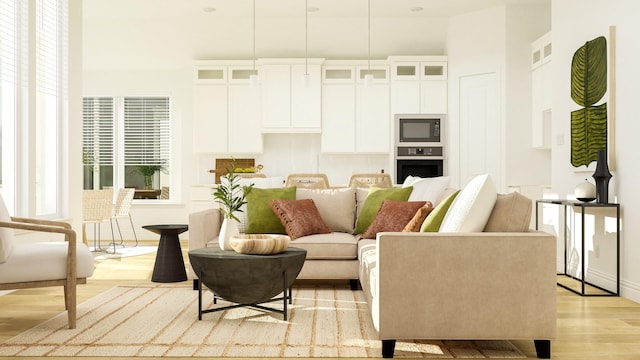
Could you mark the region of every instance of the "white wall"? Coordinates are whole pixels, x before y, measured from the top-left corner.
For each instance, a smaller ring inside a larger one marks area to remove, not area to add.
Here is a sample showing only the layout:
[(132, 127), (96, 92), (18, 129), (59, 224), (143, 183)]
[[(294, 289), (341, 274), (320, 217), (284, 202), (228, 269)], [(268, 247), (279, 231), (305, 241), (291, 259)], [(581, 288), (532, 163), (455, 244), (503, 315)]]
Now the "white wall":
[[(587, 41), (602, 35), (607, 36), (609, 25), (615, 25), (617, 30), (616, 59), (616, 92), (615, 147), (608, 149), (615, 155), (617, 163), (610, 186), (609, 200), (622, 203), (621, 260), (622, 295), (640, 303), (640, 264), (637, 259), (640, 254), (640, 244), (634, 235), (640, 233), (640, 223), (634, 220), (640, 218), (640, 208), (635, 201), (640, 199), (640, 188), (637, 184), (640, 174), (640, 168), (637, 164), (637, 135), (640, 131), (640, 122), (638, 122), (637, 97), (640, 92), (640, 67), (640, 49), (637, 45), (637, 38), (640, 33), (640, 3), (636, 0), (617, 0), (613, 3), (605, 0), (564, 0), (552, 2), (553, 19), (552, 21), (554, 54), (552, 63), (554, 96), (553, 103), (553, 122), (552, 183), (554, 192), (561, 196), (573, 193), (573, 188), (585, 178), (590, 178), (593, 171), (577, 172), (570, 164), (570, 112), (577, 108), (570, 97), (570, 69), (573, 52)], [(615, 242), (610, 239), (599, 242), (601, 254), (612, 252)], [(557, 141), (559, 137), (564, 137), (564, 144), (560, 145)]]
[[(529, 44), (550, 29), (550, 10), (549, 6), (527, 6), (501, 6), (452, 17), (449, 24), (447, 51), (449, 62), (449, 138), (451, 163), (460, 165), (450, 167), (452, 180), (463, 186), (471, 174), (466, 164), (470, 162), (480, 171), (490, 172), (500, 191), (504, 192), (511, 186), (550, 184), (550, 160), (548, 152), (541, 152), (531, 149), (530, 130), (531, 126), (530, 97), (531, 82), (530, 53)], [(485, 128), (483, 133), (465, 140), (465, 128), (469, 126), (468, 121), (474, 121), (462, 117), (471, 104), (461, 101), (461, 84), (471, 78), (489, 76), (497, 81), (498, 103), (491, 104), (498, 119), (484, 118), (490, 128)], [(460, 157), (473, 151), (474, 144), (477, 152), (485, 152), (481, 157), (469, 161)], [(496, 146), (493, 150), (487, 146)]]

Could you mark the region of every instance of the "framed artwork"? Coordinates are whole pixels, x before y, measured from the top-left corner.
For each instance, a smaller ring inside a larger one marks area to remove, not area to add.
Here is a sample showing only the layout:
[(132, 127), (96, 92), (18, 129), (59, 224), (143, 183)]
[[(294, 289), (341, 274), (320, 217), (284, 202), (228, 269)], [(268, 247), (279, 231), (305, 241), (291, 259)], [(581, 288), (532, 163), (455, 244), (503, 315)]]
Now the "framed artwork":
[(589, 166), (596, 161), (600, 150), (607, 150), (609, 167), (614, 170), (615, 162), (614, 156), (615, 112), (615, 58), (614, 54), (615, 36), (615, 27), (611, 26), (609, 30), (608, 39), (603, 35), (587, 42), (576, 50), (572, 59), (571, 70), (571, 97), (578, 108), (571, 112), (570, 126), (571, 134), (571, 165), (578, 171), (593, 171), (595, 165)]

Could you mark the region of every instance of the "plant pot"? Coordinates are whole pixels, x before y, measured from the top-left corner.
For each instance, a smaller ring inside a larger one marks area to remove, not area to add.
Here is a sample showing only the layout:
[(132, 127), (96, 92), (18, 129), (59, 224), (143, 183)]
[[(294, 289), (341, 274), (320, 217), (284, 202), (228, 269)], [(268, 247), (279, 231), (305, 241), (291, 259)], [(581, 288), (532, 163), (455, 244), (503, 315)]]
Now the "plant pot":
[(233, 250), (232, 246), (230, 241), (232, 236), (239, 235), (238, 221), (228, 218), (224, 218), (220, 231), (219, 236), (219, 247), (223, 250)]

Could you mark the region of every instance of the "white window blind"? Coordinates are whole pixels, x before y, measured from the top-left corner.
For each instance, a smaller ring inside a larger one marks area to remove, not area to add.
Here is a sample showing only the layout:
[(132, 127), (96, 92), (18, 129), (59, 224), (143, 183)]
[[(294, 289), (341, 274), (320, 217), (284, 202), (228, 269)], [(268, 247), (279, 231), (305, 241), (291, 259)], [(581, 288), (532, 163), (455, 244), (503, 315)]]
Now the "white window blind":
[[(17, 12), (15, 0), (0, 0), (0, 89), (6, 90), (9, 87), (14, 87), (16, 82), (16, 57), (17, 39), (16, 35)], [(4, 94), (3, 90), (0, 94)]]
[(83, 99), (83, 164), (88, 165), (114, 165), (114, 99), (110, 97), (88, 97)]
[(168, 170), (170, 154), (170, 102), (168, 97), (124, 97), (124, 147), (125, 165), (159, 165)]

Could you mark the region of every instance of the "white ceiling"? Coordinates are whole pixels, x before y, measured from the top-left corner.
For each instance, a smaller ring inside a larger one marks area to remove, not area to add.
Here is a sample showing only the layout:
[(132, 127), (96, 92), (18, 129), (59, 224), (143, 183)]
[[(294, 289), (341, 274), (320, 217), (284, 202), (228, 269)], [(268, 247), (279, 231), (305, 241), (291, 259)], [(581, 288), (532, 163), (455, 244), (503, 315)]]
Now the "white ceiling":
[[(253, 23), (252, 0), (83, 0), (83, 17), (84, 63), (86, 69), (133, 68), (172, 68), (190, 66), (193, 60), (216, 59), (251, 59), (253, 55)], [(367, 0), (307, 0), (308, 7), (319, 10), (307, 13), (308, 56), (332, 59), (363, 59), (368, 56), (367, 39), (371, 37), (371, 59), (383, 59), (390, 55), (446, 55), (446, 38), (448, 18), (455, 15), (502, 5), (550, 6), (551, 0), (371, 0), (371, 21), (369, 34), (367, 20)], [(255, 46), (257, 58), (278, 57), (305, 57), (305, 0), (255, 0)], [(419, 6), (423, 11), (410, 11)], [(216, 9), (207, 13), (206, 8)]]

